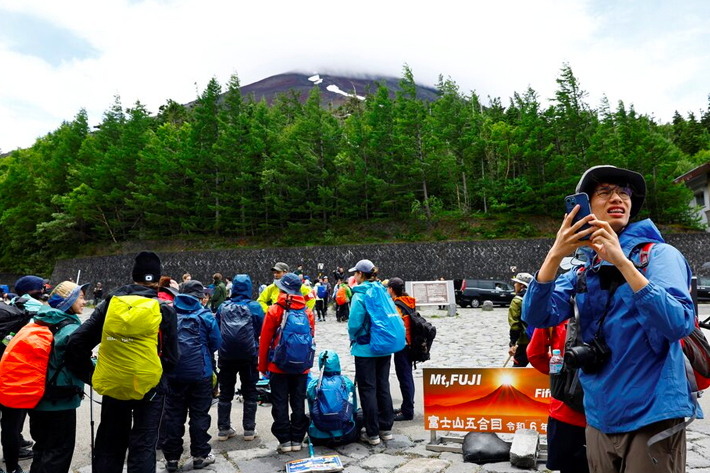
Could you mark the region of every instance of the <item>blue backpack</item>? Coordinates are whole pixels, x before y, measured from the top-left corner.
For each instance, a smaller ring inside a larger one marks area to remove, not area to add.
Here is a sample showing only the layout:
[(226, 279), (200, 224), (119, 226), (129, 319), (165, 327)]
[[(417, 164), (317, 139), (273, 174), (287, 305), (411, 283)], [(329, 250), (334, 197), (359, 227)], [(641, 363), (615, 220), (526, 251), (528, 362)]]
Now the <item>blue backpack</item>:
[(369, 319), (369, 332), (365, 339), (373, 353), (380, 356), (385, 356), (403, 350), (406, 344), (406, 334), (403, 320), (391, 298), (380, 282), (372, 283), (365, 293), (364, 303)]
[(304, 308), (298, 309), (291, 309), (287, 307), (284, 311), (281, 324), (276, 333), (275, 337), (280, 337), (270, 360), (280, 369), (286, 373), (293, 374), (300, 374), (310, 369), (313, 365), (315, 353), (315, 345), (312, 338), (309, 320)]
[(342, 431), (345, 432), (350, 428), (353, 415), (353, 406), (349, 400), (350, 394), (347, 389), (344, 379), (341, 375), (336, 375), (324, 377), (321, 371), (321, 376), (318, 384), (316, 388), (316, 396), (312, 404), (311, 418), (316, 428), (324, 432)]
[(317, 294), (318, 298), (322, 299), (326, 298), (327, 294), (327, 286), (323, 285), (322, 285), (318, 287)]
[(204, 371), (205, 365), (205, 361), (202, 344), (200, 327), (202, 323), (198, 313), (190, 314), (178, 314), (177, 327), (178, 341), (180, 352), (180, 357), (177, 365), (174, 371), (168, 375), (171, 378), (186, 382), (199, 380), (205, 377)]
[(231, 360), (253, 360), (258, 354), (252, 314), (249, 308), (246, 304), (238, 304), (231, 301), (228, 301), (220, 306), (220, 330), (222, 341), (219, 352), (220, 359)]

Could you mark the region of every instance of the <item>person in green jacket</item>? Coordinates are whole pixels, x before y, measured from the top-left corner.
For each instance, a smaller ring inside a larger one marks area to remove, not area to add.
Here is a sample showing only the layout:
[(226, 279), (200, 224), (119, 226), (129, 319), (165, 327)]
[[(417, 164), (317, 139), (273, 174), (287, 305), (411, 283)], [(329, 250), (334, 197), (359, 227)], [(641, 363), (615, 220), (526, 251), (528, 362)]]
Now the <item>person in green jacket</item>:
[[(257, 300), (262, 307), (265, 314), (268, 312), (269, 306), (275, 304), (279, 297), (280, 292), (279, 288), (275, 285), (275, 281), (280, 280), (283, 276), (289, 272), (289, 267), (286, 263), (278, 262), (271, 268), (274, 278), (274, 283), (270, 284), (259, 296)], [(316, 298), (313, 289), (302, 283), (301, 290), (301, 294), (303, 295), (306, 302), (306, 307), (312, 311), (316, 303)]]
[(213, 276), (214, 286), (214, 290), (213, 294), (210, 299), (210, 307), (213, 313), (215, 313), (219, 307), (227, 298), (227, 291), (226, 286), (223, 280), (221, 273), (215, 273)]
[(55, 287), (49, 298), (48, 305), (41, 308), (34, 318), (35, 323), (58, 327), (54, 335), (53, 347), (48, 360), (47, 379), (47, 387), (43, 396), (35, 408), (29, 411), (31, 435), (35, 441), (34, 456), (30, 473), (69, 473), (75, 444), (76, 424), (76, 410), (80, 405), (85, 384), (65, 366), (64, 358), (69, 336), (81, 325), (78, 315), (82, 313), (85, 303), (85, 294), (88, 284), (81, 286), (69, 281), (64, 281)]
[(508, 315), (508, 320), (510, 329), (509, 334), (510, 339), (508, 353), (514, 360), (513, 367), (525, 367), (529, 363), (526, 350), (531, 338), (526, 334), (527, 326), (522, 320), (522, 304), (525, 293), (529, 284), (534, 277), (528, 273), (519, 273), (512, 279), (516, 294), (510, 304)]

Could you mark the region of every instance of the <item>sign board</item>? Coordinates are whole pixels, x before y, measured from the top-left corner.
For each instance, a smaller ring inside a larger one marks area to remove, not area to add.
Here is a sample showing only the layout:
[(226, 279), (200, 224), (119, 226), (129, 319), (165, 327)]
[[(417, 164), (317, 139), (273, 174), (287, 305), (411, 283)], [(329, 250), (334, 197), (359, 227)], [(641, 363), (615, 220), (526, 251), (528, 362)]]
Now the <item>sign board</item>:
[(407, 293), (412, 297), (416, 299), (417, 306), (432, 305), (439, 305), (444, 306), (455, 302), (454, 299), (453, 281), (413, 281), (405, 283)]
[(513, 433), (519, 429), (533, 429), (543, 434), (547, 433), (550, 394), (549, 377), (532, 368), (423, 368), (423, 386), (425, 429), (447, 431), (475, 431)]

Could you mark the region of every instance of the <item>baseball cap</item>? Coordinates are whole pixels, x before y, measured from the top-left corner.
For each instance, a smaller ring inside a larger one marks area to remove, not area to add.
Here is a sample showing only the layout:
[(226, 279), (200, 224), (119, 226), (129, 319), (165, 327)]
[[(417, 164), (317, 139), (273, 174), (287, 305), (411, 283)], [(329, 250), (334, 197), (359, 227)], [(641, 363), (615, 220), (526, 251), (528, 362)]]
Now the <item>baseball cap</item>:
[(354, 267), (348, 270), (350, 272), (354, 272), (358, 271), (364, 273), (371, 273), (374, 269), (374, 264), (370, 260), (364, 259), (359, 261)]
[(402, 289), (404, 289), (405, 285), (403, 280), (401, 278), (395, 277), (391, 278), (388, 282), (387, 287), (397, 290)]
[(285, 263), (281, 262), (277, 262), (271, 269), (271, 271), (289, 272), (289, 266)]

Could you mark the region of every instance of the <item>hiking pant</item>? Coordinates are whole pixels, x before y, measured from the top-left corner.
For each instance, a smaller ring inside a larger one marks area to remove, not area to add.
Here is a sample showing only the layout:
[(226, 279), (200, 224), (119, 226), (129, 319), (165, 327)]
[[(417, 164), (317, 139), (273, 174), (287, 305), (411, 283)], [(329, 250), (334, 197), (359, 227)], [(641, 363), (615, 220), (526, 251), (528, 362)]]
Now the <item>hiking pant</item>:
[(166, 398), (165, 409), (166, 437), (162, 449), (166, 460), (179, 460), (183, 451), (183, 438), (185, 431), (185, 425), (189, 411), (190, 452), (193, 457), (205, 457), (212, 451), (209, 442), (211, 437), (208, 432), (211, 422), (209, 411), (212, 399), (212, 378), (204, 378), (197, 381), (189, 382), (182, 382), (169, 379), (168, 383), (169, 389)]
[(647, 442), (650, 437), (684, 421), (684, 419), (669, 419), (651, 424), (631, 432), (616, 434), (605, 434), (588, 425), (586, 429), (587, 454), (590, 470), (596, 473), (646, 473), (650, 472), (681, 473), (686, 472), (686, 433), (685, 429), (653, 445), (650, 449), (650, 454), (658, 460), (658, 465), (653, 464), (647, 448)]
[(144, 399), (123, 401), (106, 396), (102, 397), (101, 419), (97, 431), (95, 446), (95, 456), (96, 472), (107, 473), (122, 473), (123, 465), (128, 449), (127, 473), (156, 473), (156, 447), (160, 420), (164, 402), (164, 395), (152, 390)]
[(69, 473), (75, 445), (76, 427), (76, 409), (55, 411), (44, 411), (30, 410), (30, 431), (35, 443), (33, 447), (33, 458), (30, 473)]
[(326, 315), (327, 311), (327, 305), (325, 300), (321, 299), (317, 299), (316, 302), (315, 307), (317, 315), (318, 320), (325, 320)]
[(364, 424), (368, 436), (373, 437), (378, 435), (380, 431), (390, 431), (394, 422), (394, 411), (390, 391), (389, 378), (391, 355), (379, 357), (363, 357), (355, 356), (356, 381), (364, 418)]
[(546, 464), (547, 468), (551, 470), (558, 470), (562, 473), (589, 473), (588, 463), (586, 453), (585, 427), (576, 426), (548, 416), (548, 428), (547, 432), (548, 444), (548, 458)]
[(6, 467), (9, 472), (13, 472), (19, 465), (20, 433), (22, 429), (24, 417), (24, 410), (19, 409), (15, 409), (0, 405), (0, 410), (2, 414), (0, 421), (0, 444), (1, 442)]
[(394, 360), (396, 375), (399, 382), (401, 392), (403, 399), (401, 406), (402, 415), (411, 419), (414, 414), (414, 402), (415, 388), (412, 370), (414, 369), (410, 360), (409, 346), (405, 346), (404, 349), (394, 354)]
[(347, 321), (349, 318), (349, 303), (346, 303), (342, 305), (337, 305), (337, 302), (336, 304), (336, 319), (339, 321)]
[[(305, 413), (305, 406), (308, 374), (290, 374), (272, 373), (270, 379), (273, 424), (271, 430), (280, 443), (291, 442), (302, 442), (309, 426), (309, 420)], [(289, 420), (289, 405), (291, 409), (291, 415)]]
[(254, 431), (256, 427), (256, 414), (258, 403), (258, 395), (255, 387), (259, 377), (256, 365), (252, 362), (247, 360), (241, 361), (224, 360), (220, 359), (219, 384), (218, 420), (217, 424), (220, 431), (229, 430), (231, 426), (231, 418), (232, 401), (234, 397), (238, 373), (241, 384), (241, 392), (244, 400), (242, 426), (245, 431)]

